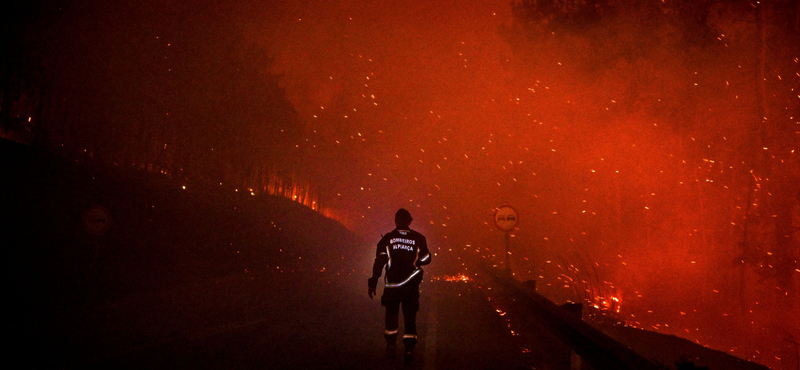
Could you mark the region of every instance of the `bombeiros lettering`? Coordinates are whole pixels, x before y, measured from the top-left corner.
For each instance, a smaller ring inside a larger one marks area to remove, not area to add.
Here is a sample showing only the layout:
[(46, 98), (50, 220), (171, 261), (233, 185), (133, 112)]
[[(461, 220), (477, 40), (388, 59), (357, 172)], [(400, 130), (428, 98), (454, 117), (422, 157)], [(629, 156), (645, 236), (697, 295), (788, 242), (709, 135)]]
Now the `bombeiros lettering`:
[(388, 242), (391, 244), (401, 243), (409, 245), (415, 245), (416, 243), (416, 241), (412, 239), (400, 238), (393, 238)]

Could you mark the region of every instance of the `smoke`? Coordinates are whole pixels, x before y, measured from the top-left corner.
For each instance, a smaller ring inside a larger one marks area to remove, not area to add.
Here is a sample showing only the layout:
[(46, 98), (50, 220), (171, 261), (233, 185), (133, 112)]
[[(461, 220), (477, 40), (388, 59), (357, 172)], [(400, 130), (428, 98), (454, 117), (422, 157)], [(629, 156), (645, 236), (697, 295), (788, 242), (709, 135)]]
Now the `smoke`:
[[(414, 227), (428, 236), (437, 263), (452, 269), (469, 269), (477, 262), (495, 264), (504, 261), (504, 235), (491, 224), (495, 207), (510, 203), (520, 212), (520, 222), (511, 239), (512, 265), (519, 279), (538, 279), (543, 292), (558, 300), (589, 298), (580, 289), (613, 296), (622, 301), (618, 318), (626, 323), (685, 337), (706, 344), (775, 366), (785, 344), (778, 326), (798, 338), (797, 323), (786, 313), (797, 312), (797, 226), (800, 222), (797, 124), (800, 82), (797, 11), (790, 3), (755, 5), (745, 1), (589, 1), (458, 2), (454, 1), (351, 1), (309, 2), (65, 3), (62, 10), (51, 7), (32, 23), (36, 32), (22, 46), (41, 52), (39, 79), (52, 104), (17, 104), (16, 112), (33, 119), (15, 125), (46, 133), (42, 141), (119, 164), (134, 165), (228, 191), (252, 188), (257, 195), (276, 182), (322, 204), (321, 209), (363, 236), (376, 239), (391, 228), (394, 211), (402, 207), (411, 210)], [(5, 62), (6, 72), (27, 63)]]

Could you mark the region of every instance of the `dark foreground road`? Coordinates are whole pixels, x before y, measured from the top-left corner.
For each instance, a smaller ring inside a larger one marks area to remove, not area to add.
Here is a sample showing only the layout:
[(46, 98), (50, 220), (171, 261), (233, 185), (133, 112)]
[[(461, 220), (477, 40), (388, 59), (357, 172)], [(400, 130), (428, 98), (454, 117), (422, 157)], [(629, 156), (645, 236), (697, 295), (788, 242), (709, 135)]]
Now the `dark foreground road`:
[[(76, 368), (95, 369), (191, 368), (199, 369), (404, 369), (401, 356), (393, 361), (385, 357), (382, 333), (382, 310), (377, 299), (370, 300), (366, 294), (366, 278), (359, 273), (348, 275), (326, 274), (322, 272), (316, 276), (282, 273), (251, 281), (253, 291), (258, 291), (258, 284), (263, 285), (263, 290), (275, 293), (262, 295), (248, 311), (249, 319), (205, 328), (192, 328), (158, 341), (96, 359)], [(435, 278), (440, 276), (434, 270), (428, 272), (422, 287), (421, 309), (418, 319), (420, 338), (414, 368), (428, 369), (528, 369), (520, 347), (514, 344), (502, 318), (496, 313), (480, 290), (473, 283), (451, 282)]]
[[(389, 362), (384, 356), (382, 307), (366, 295), (366, 270), (371, 269), (375, 240), (365, 244), (341, 225), (301, 205), (280, 197), (255, 197), (215, 188), (182, 188), (165, 176), (125, 167), (108, 167), (93, 162), (77, 163), (23, 146), (0, 140), (0, 168), (8, 179), (4, 206), (12, 221), (2, 225), (4, 241), (9, 245), (6, 270), (11, 291), (6, 298), (10, 309), (8, 363), (18, 363), (20, 368), (53, 369), (347, 369), (402, 368), (401, 361)], [(504, 323), (483, 296), (466, 284), (432, 279), (448, 261), (438, 256), (426, 272), (419, 323), (420, 340), (416, 368), (466, 369), (515, 368), (522, 364), (519, 349), (509, 344), (510, 336)], [(88, 234), (81, 215), (97, 204), (110, 212), (110, 225), (102, 235)]]

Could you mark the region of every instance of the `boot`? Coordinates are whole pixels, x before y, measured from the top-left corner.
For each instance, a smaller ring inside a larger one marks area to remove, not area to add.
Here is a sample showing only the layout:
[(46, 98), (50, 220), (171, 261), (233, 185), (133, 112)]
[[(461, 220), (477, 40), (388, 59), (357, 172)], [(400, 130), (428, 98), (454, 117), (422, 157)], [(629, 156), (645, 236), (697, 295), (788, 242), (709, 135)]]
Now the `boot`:
[(414, 356), (413, 351), (409, 351), (407, 349), (404, 353), (404, 365), (407, 366), (412, 366), (414, 362)]
[(386, 349), (386, 353), (388, 358), (392, 359), (396, 357), (396, 341), (397, 335), (396, 333), (394, 334), (385, 334), (386, 344), (387, 344)]
[(414, 351), (417, 341), (416, 335), (407, 335), (409, 336), (404, 336), (403, 340), (404, 346), (404, 366), (412, 366), (414, 362)]

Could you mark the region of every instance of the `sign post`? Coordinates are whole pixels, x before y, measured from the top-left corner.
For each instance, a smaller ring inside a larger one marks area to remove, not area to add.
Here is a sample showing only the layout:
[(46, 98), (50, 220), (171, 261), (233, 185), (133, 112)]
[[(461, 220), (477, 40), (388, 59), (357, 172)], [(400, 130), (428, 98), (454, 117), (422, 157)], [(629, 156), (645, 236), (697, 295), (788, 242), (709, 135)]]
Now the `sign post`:
[(98, 259), (101, 251), (100, 246), (100, 241), (101, 237), (107, 230), (110, 224), (111, 219), (109, 211), (104, 207), (96, 204), (85, 211), (82, 218), (84, 229), (93, 236), (94, 245), (93, 256), (94, 259)]
[(494, 216), (494, 221), (497, 228), (505, 232), (505, 262), (506, 270), (510, 272), (510, 255), (509, 251), (510, 239), (510, 232), (516, 228), (519, 216), (516, 210), (511, 205), (504, 205), (496, 209)]
[(109, 226), (110, 220), (110, 213), (104, 206), (96, 205), (89, 208), (88, 210), (84, 212), (83, 219), (83, 224), (86, 231), (95, 236), (103, 235)]

